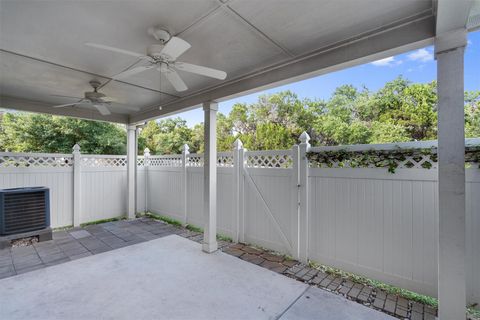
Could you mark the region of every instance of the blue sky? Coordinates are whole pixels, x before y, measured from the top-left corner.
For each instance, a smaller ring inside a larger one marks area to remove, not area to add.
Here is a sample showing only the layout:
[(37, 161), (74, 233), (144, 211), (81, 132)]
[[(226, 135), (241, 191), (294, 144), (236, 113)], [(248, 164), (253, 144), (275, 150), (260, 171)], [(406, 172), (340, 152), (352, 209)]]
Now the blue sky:
[[(235, 103), (252, 103), (256, 101), (259, 95), (275, 93), (280, 91), (289, 90), (296, 93), (300, 98), (323, 99), (328, 99), (336, 88), (344, 84), (351, 84), (359, 88), (364, 85), (372, 91), (378, 90), (387, 82), (392, 80), (401, 75), (413, 82), (426, 83), (436, 79), (436, 64), (433, 58), (433, 47), (424, 48), (374, 62), (305, 80), (274, 88), (219, 103), (219, 111), (227, 115)], [(465, 90), (480, 90), (480, 31), (468, 34), (468, 44), (465, 55)], [(200, 108), (175, 115), (186, 119), (188, 125), (192, 126), (203, 121), (203, 113)]]

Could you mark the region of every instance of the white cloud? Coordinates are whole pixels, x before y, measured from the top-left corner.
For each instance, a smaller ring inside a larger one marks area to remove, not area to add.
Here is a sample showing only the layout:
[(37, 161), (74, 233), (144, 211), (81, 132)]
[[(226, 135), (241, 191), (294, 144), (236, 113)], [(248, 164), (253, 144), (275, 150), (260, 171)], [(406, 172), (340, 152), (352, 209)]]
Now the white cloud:
[(372, 62), (371, 64), (377, 66), (386, 66), (390, 67), (398, 65), (402, 63), (402, 61), (401, 60), (397, 60), (392, 56), (393, 57), (388, 57), (383, 59)]
[(467, 40), (467, 44), (469, 45), (473, 45), (473, 42), (471, 40)]
[(417, 61), (426, 62), (434, 60), (433, 59), (433, 53), (426, 49), (422, 48), (422, 49), (417, 50), (407, 55), (410, 60)]

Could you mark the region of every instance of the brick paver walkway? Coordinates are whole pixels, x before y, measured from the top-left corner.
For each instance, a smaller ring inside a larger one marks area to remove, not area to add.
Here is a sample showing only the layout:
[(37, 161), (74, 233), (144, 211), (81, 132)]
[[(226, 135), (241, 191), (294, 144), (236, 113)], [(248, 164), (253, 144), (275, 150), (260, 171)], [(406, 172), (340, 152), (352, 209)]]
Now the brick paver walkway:
[[(140, 219), (119, 221), (54, 232), (53, 240), (34, 244), (30, 246), (11, 248), (0, 250), (0, 279), (57, 264), (123, 247), (173, 234), (177, 234), (188, 239), (201, 243), (203, 239), (203, 234), (167, 224), (161, 221), (145, 218)], [(328, 274), (272, 252), (243, 244), (233, 244), (229, 242), (219, 241), (219, 246), (224, 252), (249, 262), (332, 292), (372, 308), (377, 309), (401, 319), (422, 320), (434, 319), (437, 311), (426, 305), (407, 300), (398, 296), (330, 274)]]
[(239, 258), (256, 264), (295, 279), (340, 295), (369, 307), (376, 309), (401, 319), (424, 320), (435, 319), (437, 311), (428, 306), (415, 302), (407, 300), (401, 297), (387, 293), (381, 290), (370, 287), (332, 274), (328, 274), (294, 260), (289, 260), (282, 256), (258, 248), (254, 248), (243, 244), (233, 244), (224, 248), (223, 251)]

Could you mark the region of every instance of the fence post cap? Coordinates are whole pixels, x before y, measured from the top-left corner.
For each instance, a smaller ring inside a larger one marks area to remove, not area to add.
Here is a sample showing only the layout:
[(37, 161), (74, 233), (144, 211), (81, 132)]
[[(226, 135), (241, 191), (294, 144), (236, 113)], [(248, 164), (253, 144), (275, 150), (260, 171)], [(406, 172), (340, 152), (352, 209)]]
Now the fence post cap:
[(182, 148), (182, 152), (184, 153), (188, 153), (189, 152), (189, 148), (188, 144), (184, 144)]
[(304, 131), (300, 136), (299, 139), (302, 144), (306, 144), (310, 141), (310, 137), (307, 132)]
[(236, 139), (233, 144), (235, 150), (237, 150), (242, 149), (243, 145), (242, 141), (240, 139)]
[(144, 150), (144, 154), (145, 156), (149, 156), (150, 155), (150, 151), (149, 148), (145, 148)]
[(78, 153), (80, 152), (80, 148), (79, 144), (75, 144), (72, 149), (74, 153)]

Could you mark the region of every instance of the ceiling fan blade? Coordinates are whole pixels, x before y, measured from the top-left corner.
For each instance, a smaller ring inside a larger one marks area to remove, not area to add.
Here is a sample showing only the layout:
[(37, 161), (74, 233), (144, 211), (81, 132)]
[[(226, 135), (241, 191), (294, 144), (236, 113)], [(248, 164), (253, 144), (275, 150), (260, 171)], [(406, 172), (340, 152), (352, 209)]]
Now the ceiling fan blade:
[(93, 104), (93, 105), (99, 112), (101, 114), (105, 116), (106, 115), (110, 115), (111, 113), (107, 107), (105, 105), (101, 104)]
[(151, 66), (138, 66), (120, 73), (113, 76), (112, 75), (112, 79), (119, 80), (141, 72), (145, 71), (154, 67), (154, 65), (149, 65)]
[(112, 97), (104, 96), (106, 97), (102, 97), (98, 100), (101, 100), (103, 102), (109, 103), (117, 101), (116, 100), (116, 99)]
[(83, 99), (84, 98), (78, 97), (69, 96), (59, 95), (52, 95), (50, 96), (65, 98), (69, 98), (79, 100)]
[(139, 107), (135, 107), (122, 104), (117, 103), (113, 105), (110, 105), (110, 108), (114, 107), (115, 108), (128, 110), (133, 111), (140, 111), (140, 109)]
[(64, 107), (73, 106), (79, 103), (80, 102), (74, 102), (76, 103), (71, 103), (67, 104), (57, 105), (53, 106), (53, 108), (60, 108)]
[(177, 62), (173, 65), (176, 69), (201, 75), (221, 80), (224, 80), (227, 76), (226, 72), (206, 67), (183, 62)]
[(79, 101), (72, 103), (64, 104), (60, 105), (56, 105), (52, 107), (55, 108), (60, 108), (64, 107), (73, 106), (79, 104), (83, 104), (88, 103), (86, 104), (90, 103), (90, 100), (81, 98), (79, 98)]
[(168, 81), (172, 84), (176, 91), (180, 91), (179, 92), (187, 90), (188, 88), (184, 82), (175, 70), (169, 69), (164, 74)]
[(84, 44), (87, 46), (96, 48), (119, 53), (135, 57), (142, 59), (146, 58), (150, 58), (144, 54), (141, 54), (134, 52), (122, 49), (109, 46), (105, 45), (87, 42), (87, 43)]
[(189, 43), (182, 39), (177, 37), (172, 37), (167, 43), (161, 52), (161, 54), (169, 57), (170, 59), (174, 60), (177, 58), (190, 48), (191, 46)]

